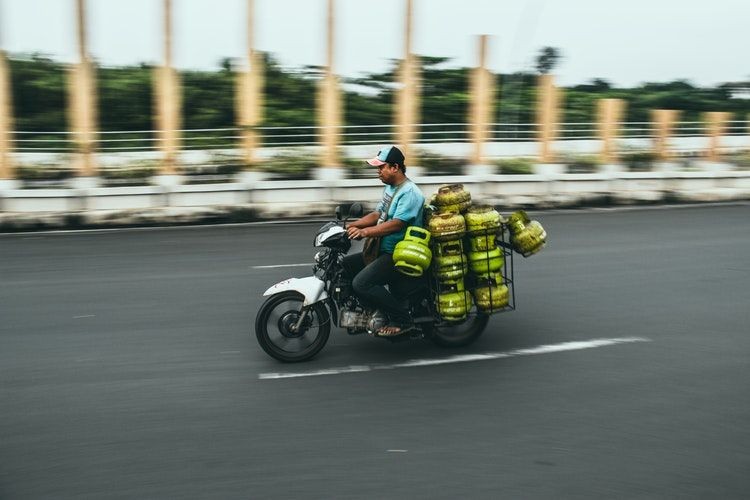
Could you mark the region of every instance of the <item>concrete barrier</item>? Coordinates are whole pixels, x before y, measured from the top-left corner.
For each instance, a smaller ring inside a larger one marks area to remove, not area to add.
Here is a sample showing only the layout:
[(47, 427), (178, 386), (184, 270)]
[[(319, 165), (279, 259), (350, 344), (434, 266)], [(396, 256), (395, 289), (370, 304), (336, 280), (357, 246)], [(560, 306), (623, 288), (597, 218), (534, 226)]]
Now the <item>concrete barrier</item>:
[[(337, 179), (324, 182), (317, 180), (236, 182), (216, 184), (78, 188), (58, 189), (0, 189), (0, 228), (7, 230), (73, 226), (97, 227), (209, 222), (231, 220), (252, 220), (322, 216), (330, 216), (336, 203), (360, 201), (372, 206), (379, 200), (383, 186), (378, 179)], [(725, 169), (707, 171), (664, 171), (575, 174), (552, 172), (542, 175), (423, 176), (414, 178), (428, 198), (441, 184), (462, 183), (472, 194), (473, 198), (494, 205), (504, 212), (522, 208), (542, 208), (616, 204), (750, 200), (750, 171)]]

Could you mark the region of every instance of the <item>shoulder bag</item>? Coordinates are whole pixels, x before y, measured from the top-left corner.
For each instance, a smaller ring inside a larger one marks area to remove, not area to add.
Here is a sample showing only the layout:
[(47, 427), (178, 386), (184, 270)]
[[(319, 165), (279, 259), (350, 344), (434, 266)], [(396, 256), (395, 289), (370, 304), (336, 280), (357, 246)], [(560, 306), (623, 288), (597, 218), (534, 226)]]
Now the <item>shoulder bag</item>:
[[(362, 253), (363, 260), (366, 266), (368, 265), (378, 258), (380, 251), (381, 237), (377, 237), (366, 237), (364, 243)], [(380, 224), (386, 220), (389, 209), (399, 190), (408, 180), (397, 187), (392, 196), (385, 205), (376, 225)]]

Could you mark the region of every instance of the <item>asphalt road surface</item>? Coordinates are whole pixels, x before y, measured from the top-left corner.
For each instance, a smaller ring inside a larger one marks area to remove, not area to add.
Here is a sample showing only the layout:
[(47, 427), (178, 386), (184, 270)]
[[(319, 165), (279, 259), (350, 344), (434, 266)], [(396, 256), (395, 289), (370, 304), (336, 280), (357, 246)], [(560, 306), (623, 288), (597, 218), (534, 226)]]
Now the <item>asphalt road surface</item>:
[[(749, 498), (750, 485), (750, 205), (536, 213), (549, 233), (549, 246), (535, 257), (515, 260), (517, 311), (493, 316), (485, 334), (471, 347), (449, 352), (422, 341), (395, 343), (333, 330), (328, 346), (311, 362), (287, 366), (272, 360), (258, 347), (251, 328), (265, 288), (284, 278), (310, 274), (307, 266), (268, 267), (312, 262), (312, 237), (319, 224), (257, 225), (0, 236), (0, 499), (54, 498)], [(592, 339), (631, 339), (624, 343), (594, 344)], [(351, 365), (368, 371), (346, 372)]]

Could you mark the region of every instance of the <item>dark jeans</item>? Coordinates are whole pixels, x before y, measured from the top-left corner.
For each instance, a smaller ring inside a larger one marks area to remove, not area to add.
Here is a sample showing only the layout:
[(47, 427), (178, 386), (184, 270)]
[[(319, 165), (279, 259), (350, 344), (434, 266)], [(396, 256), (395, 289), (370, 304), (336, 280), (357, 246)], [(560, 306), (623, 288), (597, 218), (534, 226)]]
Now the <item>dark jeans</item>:
[(345, 256), (343, 266), (350, 278), (353, 277), (352, 284), (354, 292), (362, 301), (366, 305), (386, 312), (391, 320), (404, 322), (409, 319), (408, 307), (405, 300), (401, 300), (395, 297), (385, 286), (387, 284), (392, 287), (401, 285), (408, 278), (397, 271), (394, 266), (392, 256), (386, 253), (379, 255), (376, 260), (365, 266), (361, 252)]

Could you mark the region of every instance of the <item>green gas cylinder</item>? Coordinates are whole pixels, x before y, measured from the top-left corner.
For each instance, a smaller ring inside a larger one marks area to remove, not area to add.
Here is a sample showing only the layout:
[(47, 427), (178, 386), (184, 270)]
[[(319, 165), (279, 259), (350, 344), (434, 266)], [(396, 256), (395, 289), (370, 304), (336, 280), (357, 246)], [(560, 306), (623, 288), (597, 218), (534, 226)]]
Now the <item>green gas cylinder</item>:
[(398, 271), (408, 276), (417, 277), (421, 276), (430, 265), (432, 258), (432, 253), (428, 245), (430, 240), (430, 232), (418, 226), (409, 226), (406, 231), (404, 239), (396, 244), (393, 255), (394, 265)]
[(487, 275), (499, 271), (504, 264), (504, 260), (502, 252), (500, 248), (495, 248), (490, 250), (478, 251), (473, 251), (468, 253), (469, 266), (472, 271), (478, 275)]
[(508, 226), (511, 233), (511, 243), (515, 251), (527, 257), (538, 252), (545, 246), (547, 234), (543, 227), (538, 221), (530, 220), (525, 211), (517, 211), (510, 216), (508, 222)]
[(436, 304), (438, 312), (443, 319), (449, 321), (458, 321), (464, 319), (472, 306), (472, 298), (471, 293), (465, 290), (463, 280), (458, 280), (453, 282), (441, 283), (441, 289), (445, 290), (438, 294), (436, 300)]
[(460, 279), (468, 272), (468, 261), (466, 256), (461, 253), (456, 254), (444, 255), (435, 255), (435, 273), (439, 280), (443, 281)]
[(491, 274), (475, 289), (473, 293), (477, 309), (483, 312), (492, 312), (506, 307), (509, 303), (509, 289), (503, 282), (503, 277), (499, 274)]
[(428, 224), (428, 228), (433, 238), (438, 241), (443, 241), (454, 240), (460, 238), (465, 234), (466, 228), (464, 218), (462, 215), (456, 212), (446, 212), (435, 215), (431, 217)]
[(471, 205), (471, 196), (469, 192), (465, 190), (463, 184), (453, 184), (449, 185), (444, 185), (440, 187), (434, 197), (434, 203), (438, 208), (440, 212), (447, 212), (452, 211), (458, 213), (464, 213)]

